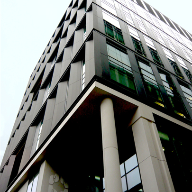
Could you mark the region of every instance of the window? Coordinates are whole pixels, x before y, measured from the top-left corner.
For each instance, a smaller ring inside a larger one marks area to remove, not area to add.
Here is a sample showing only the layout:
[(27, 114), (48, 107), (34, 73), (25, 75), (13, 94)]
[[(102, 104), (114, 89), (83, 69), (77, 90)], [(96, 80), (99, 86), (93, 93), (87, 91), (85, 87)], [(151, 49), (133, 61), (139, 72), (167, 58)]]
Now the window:
[(65, 99), (64, 108), (64, 112), (66, 112), (67, 108), (67, 101), (68, 95), (69, 85), (69, 81), (67, 81), (67, 85)]
[(31, 157), (33, 155), (38, 148), (39, 146), (40, 138), (42, 130), (43, 125), (43, 121), (44, 120), (40, 121), (41, 122), (37, 125), (34, 139), (32, 148), (31, 153)]
[(177, 63), (169, 59), (168, 59), (174, 70), (176, 74), (177, 75), (181, 78), (183, 78), (183, 76), (178, 66), (177, 67)]
[(51, 82), (49, 83), (48, 83), (47, 87), (46, 87), (44, 95), (42, 104), (45, 102), (48, 97), (50, 93)]
[(133, 42), (136, 52), (144, 56), (146, 56), (144, 49), (142, 45), (141, 41), (140, 41), (135, 38), (131, 36)]
[(183, 70), (187, 76), (191, 83), (192, 83), (192, 74), (190, 72), (187, 68), (182, 67), (183, 69)]
[(82, 85), (81, 83), (82, 89), (83, 90), (85, 86), (85, 61), (83, 61), (82, 64), (82, 74), (81, 79)]
[(35, 74), (32, 80), (34, 80), (36, 76), (36, 74)]
[(86, 36), (86, 26), (84, 26), (83, 29), (83, 39), (85, 42)]
[(41, 66), (41, 64), (37, 70), (38, 73), (39, 71)]
[(192, 92), (187, 84), (182, 83), (184, 82), (179, 82), (179, 83), (184, 95), (190, 106), (192, 109)]
[(52, 61), (50, 69), (51, 70), (55, 64), (57, 59), (57, 55), (55, 55)]
[(162, 63), (162, 62), (157, 51), (154, 49), (150, 47), (148, 47), (153, 59), (155, 63), (161, 66), (163, 66)]
[(52, 45), (51, 45), (47, 52), (48, 53), (50, 53)]
[(48, 62), (51, 62), (51, 65), (50, 70), (53, 68), (56, 62), (58, 54), (57, 56), (59, 48), (59, 46), (58, 44), (51, 56)]
[(140, 69), (143, 79), (146, 90), (147, 93), (150, 98), (151, 99), (152, 99), (154, 103), (158, 104), (160, 106), (164, 107), (162, 96), (157, 83), (151, 67), (147, 64), (143, 62), (139, 61), (139, 65)]
[(121, 50), (115, 47), (108, 44), (107, 45), (108, 57), (110, 68), (110, 75), (111, 79), (131, 89), (131, 90), (135, 90), (134, 80), (132, 71), (129, 59), (127, 53), (126, 55), (126, 50)]
[(160, 70), (158, 70), (163, 84), (168, 96), (169, 100), (174, 112), (179, 115), (185, 118), (187, 114), (186, 113), (183, 103), (180, 96), (175, 87), (169, 74), (166, 73)]
[(124, 41), (123, 36), (121, 31), (122, 30), (116, 27), (110, 23), (104, 20), (105, 29), (105, 33), (112, 38), (118, 41), (123, 44), (124, 44)]
[(171, 176), (175, 190), (175, 191), (179, 192), (180, 191), (190, 191), (191, 189), (192, 174), (191, 169), (192, 171), (192, 164), (191, 166), (192, 159), (191, 155), (192, 151), (191, 144), (191, 139), (192, 135), (191, 131), (172, 122), (166, 120), (157, 116), (155, 116), (155, 120), (157, 127), (162, 146), (166, 159)]
[(38, 173), (36, 176), (32, 178), (32, 179), (29, 183), (28, 185), (27, 192), (36, 192), (38, 180)]
[(163, 66), (162, 63), (162, 62), (159, 56), (158, 52), (157, 52), (152, 40), (148, 37), (144, 35), (144, 40), (145, 38), (146, 43), (148, 46), (150, 52), (155, 63), (160, 64), (158, 65)]
[(138, 191), (142, 192), (143, 191), (141, 181), (139, 169), (137, 159), (136, 154), (135, 154), (120, 165), (120, 169), (121, 175), (122, 186), (123, 192), (130, 191), (128, 190), (134, 191)]

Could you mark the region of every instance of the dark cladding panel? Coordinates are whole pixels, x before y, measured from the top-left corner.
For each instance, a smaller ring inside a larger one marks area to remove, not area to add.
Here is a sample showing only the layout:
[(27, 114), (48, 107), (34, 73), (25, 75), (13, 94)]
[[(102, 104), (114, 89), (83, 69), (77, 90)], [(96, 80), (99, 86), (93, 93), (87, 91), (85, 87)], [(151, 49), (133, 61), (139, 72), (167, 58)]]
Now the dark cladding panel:
[(77, 98), (81, 92), (82, 91), (81, 84), (81, 77), (82, 65), (82, 61), (78, 61), (80, 62), (72, 63), (71, 66), (70, 72), (69, 87), (68, 91), (67, 106), (67, 111), (73, 103)]
[(171, 27), (175, 30), (176, 30), (176, 29), (172, 23), (169, 19), (169, 18), (164, 15), (164, 16)]
[(180, 28), (175, 22), (173, 22), (174, 24), (182, 35), (185, 36), (185, 35)]
[(145, 9), (145, 8), (141, 1), (140, 0), (136, 0), (138, 4), (139, 5), (143, 8)]
[(190, 36), (185, 29), (182, 28), (182, 29), (190, 40), (192, 41), (192, 37), (190, 37)]
[(154, 15), (156, 18), (156, 16), (150, 5), (145, 2), (144, 2), (146, 6), (150, 13)]
[(166, 22), (159, 11), (155, 9), (154, 9), (156, 13), (162, 22), (163, 21), (165, 24)]

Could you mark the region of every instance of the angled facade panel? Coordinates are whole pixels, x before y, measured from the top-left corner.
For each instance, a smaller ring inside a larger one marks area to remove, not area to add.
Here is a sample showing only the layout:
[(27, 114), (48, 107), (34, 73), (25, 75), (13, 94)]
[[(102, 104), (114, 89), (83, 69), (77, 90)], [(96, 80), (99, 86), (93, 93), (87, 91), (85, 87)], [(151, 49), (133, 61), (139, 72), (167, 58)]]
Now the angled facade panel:
[(143, 191), (152, 192), (156, 191), (167, 192), (191, 191), (192, 169), (191, 165), (192, 109), (192, 42), (189, 33), (146, 3), (141, 0), (75, 0), (70, 2), (69, 6), (54, 32), (29, 79), (10, 137), (0, 169), (0, 192), (12, 192), (16, 191), (25, 192), (55, 191), (74, 192), (78, 191), (95, 192), (139, 192)]

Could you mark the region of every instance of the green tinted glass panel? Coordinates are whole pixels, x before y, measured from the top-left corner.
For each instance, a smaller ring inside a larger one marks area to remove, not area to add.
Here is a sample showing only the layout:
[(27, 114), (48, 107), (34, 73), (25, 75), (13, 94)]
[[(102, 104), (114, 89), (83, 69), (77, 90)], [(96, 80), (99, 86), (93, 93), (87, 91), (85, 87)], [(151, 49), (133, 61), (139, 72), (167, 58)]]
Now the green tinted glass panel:
[(123, 70), (118, 67), (117, 67), (110, 65), (110, 73), (111, 79), (129, 88), (133, 90), (135, 90), (135, 87), (133, 78), (132, 74)]
[(191, 191), (192, 171), (192, 159), (191, 152), (192, 154), (191, 142), (192, 132), (189, 130), (185, 128), (159, 117), (155, 116), (155, 120), (159, 134), (160, 140), (161, 140), (162, 148), (164, 152), (168, 166), (170, 172), (174, 187), (176, 192)]
[(121, 31), (122, 30), (116, 27), (110, 23), (104, 20), (105, 29), (105, 33), (112, 38), (122, 43), (123, 45), (124, 43), (124, 41), (123, 36)]

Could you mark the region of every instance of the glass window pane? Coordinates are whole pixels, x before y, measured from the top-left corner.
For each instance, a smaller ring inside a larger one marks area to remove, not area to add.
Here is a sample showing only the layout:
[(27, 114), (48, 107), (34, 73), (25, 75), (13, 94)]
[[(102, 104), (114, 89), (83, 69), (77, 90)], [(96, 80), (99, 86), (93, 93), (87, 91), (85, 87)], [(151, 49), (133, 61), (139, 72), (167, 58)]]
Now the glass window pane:
[(125, 160), (126, 173), (133, 169), (134, 168), (138, 165), (137, 160), (136, 154), (131, 157), (126, 161)]
[(38, 181), (38, 174), (34, 179), (33, 183), (32, 190), (31, 192), (36, 192), (37, 185)]
[(31, 188), (32, 188), (33, 181), (31, 181), (28, 186), (27, 191), (27, 192), (31, 192)]
[(103, 177), (103, 189), (105, 189), (105, 179)]
[(121, 178), (122, 186), (123, 192), (126, 192), (127, 190), (127, 188), (125, 176)]
[(123, 162), (120, 166), (121, 177), (122, 176), (125, 174), (124, 164)]
[(141, 183), (140, 175), (138, 166), (137, 168), (134, 169), (134, 170), (127, 174), (128, 189), (129, 190), (140, 183)]

